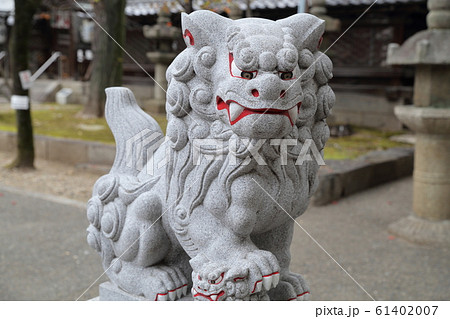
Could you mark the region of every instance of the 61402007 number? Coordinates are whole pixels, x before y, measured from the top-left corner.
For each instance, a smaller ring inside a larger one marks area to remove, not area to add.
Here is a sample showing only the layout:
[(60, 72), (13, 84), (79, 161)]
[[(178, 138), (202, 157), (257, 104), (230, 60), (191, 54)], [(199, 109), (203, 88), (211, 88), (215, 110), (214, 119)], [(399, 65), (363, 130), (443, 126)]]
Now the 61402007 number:
[(377, 315), (410, 315), (408, 316), (417, 315), (429, 315), (433, 316), (437, 313), (438, 306), (396, 306), (392, 307), (386, 306), (377, 306), (375, 311)]

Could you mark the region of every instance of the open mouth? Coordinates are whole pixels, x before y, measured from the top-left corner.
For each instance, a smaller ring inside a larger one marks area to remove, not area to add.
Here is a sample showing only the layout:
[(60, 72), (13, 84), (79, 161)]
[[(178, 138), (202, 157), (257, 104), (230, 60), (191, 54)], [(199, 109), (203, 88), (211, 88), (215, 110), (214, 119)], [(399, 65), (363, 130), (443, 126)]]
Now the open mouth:
[(217, 95), (216, 101), (218, 110), (222, 110), (226, 109), (229, 116), (230, 124), (233, 125), (246, 116), (254, 114), (283, 115), (288, 117), (292, 126), (296, 122), (300, 109), (302, 102), (297, 103), (296, 105), (291, 108), (287, 110), (282, 110), (271, 108), (261, 108), (257, 109), (249, 108), (245, 107), (233, 100), (224, 101)]
[(225, 293), (224, 291), (220, 291), (220, 292), (216, 294), (206, 295), (199, 292), (193, 288), (194, 289), (192, 289), (194, 293), (193, 296), (194, 298), (198, 296), (204, 297), (205, 298), (211, 301), (217, 301), (221, 298), (220, 297), (224, 295)]

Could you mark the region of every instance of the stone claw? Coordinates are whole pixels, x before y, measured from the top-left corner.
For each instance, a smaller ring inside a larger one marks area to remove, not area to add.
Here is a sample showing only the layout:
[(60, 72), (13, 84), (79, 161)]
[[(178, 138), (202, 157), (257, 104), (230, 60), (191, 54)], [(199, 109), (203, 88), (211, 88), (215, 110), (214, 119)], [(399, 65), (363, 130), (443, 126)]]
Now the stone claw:
[(169, 301), (167, 300), (173, 301), (179, 299), (181, 299), (181, 297), (186, 296), (187, 292), (187, 284), (184, 285), (179, 287), (172, 290), (170, 290), (166, 293), (158, 293), (156, 299), (156, 301)]
[(157, 299), (155, 300), (160, 301), (168, 301), (168, 293), (164, 293), (166, 294), (159, 294), (157, 295)]
[(270, 290), (272, 286), (273, 278), (272, 280), (272, 275), (267, 275), (269, 276), (263, 276), (263, 285), (266, 290)]
[(275, 273), (273, 276), (273, 287), (276, 287), (278, 284), (280, 279), (280, 275), (279, 273)]
[(177, 298), (180, 299), (183, 295), (183, 287), (179, 287), (181, 288), (176, 289)]
[(263, 285), (264, 287), (267, 291), (271, 289), (271, 288), (275, 288), (278, 284), (280, 276), (279, 272), (276, 272), (269, 275), (263, 276)]

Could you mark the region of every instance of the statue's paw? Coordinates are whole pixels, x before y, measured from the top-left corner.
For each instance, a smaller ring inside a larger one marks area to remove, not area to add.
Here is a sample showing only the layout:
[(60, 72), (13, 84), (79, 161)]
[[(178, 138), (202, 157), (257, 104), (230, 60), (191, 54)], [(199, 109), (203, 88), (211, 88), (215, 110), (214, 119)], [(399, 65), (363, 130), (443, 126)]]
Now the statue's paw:
[(308, 300), (310, 296), (309, 288), (302, 276), (298, 274), (292, 273), (283, 274), (277, 287), (271, 290), (269, 294), (271, 300), (294, 301), (299, 301)]
[(163, 266), (156, 266), (151, 268), (152, 275), (149, 281), (150, 290), (150, 294), (144, 296), (152, 300), (159, 301), (173, 301), (179, 299), (187, 295), (188, 289), (188, 282), (184, 275), (178, 268), (174, 267), (167, 266), (161, 265)]
[(271, 253), (267, 251), (261, 250), (257, 250), (249, 253), (245, 257), (249, 271), (249, 278), (252, 285), (250, 291), (251, 289), (251, 294), (257, 293), (263, 290), (268, 291), (278, 285), (280, 278), (280, 269), (277, 258)]

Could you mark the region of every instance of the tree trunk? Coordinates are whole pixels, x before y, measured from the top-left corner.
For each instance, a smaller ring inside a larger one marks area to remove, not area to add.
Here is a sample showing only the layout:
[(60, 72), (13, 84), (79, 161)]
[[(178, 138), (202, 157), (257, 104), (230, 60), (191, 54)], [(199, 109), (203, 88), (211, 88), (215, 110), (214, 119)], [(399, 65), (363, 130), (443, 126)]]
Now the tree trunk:
[(184, 11), (188, 14), (193, 12), (193, 0), (180, 0), (179, 2), (184, 9)]
[(250, 7), (251, 1), (252, 0), (247, 0), (246, 2), (247, 6), (246, 11), (246, 17), (248, 18), (252, 17), (252, 11)]
[(118, 86), (122, 85), (123, 59), (123, 53), (120, 47), (124, 45), (125, 39), (125, 8), (126, 0), (101, 0), (93, 2), (94, 6), (95, 19), (104, 30), (102, 30), (97, 24), (94, 30), (93, 53), (94, 51), (93, 70), (90, 82), (90, 88), (88, 100), (83, 111), (83, 116), (94, 117), (102, 117), (104, 114), (104, 106), (106, 98), (104, 89), (111, 86)]
[[(13, 86), (12, 95), (29, 96), (29, 91), (22, 88), (19, 76), (19, 72), (28, 69), (29, 45), (29, 40), (31, 32), (34, 15), (40, 2), (39, 0), (15, 0), (15, 22), (12, 31), (10, 46), (10, 55), (13, 80)], [(31, 104), (28, 110), (16, 110), (17, 136), (17, 154), (16, 158), (10, 165), (10, 167), (27, 168), (34, 168), (34, 153), (33, 130), (31, 116)]]

